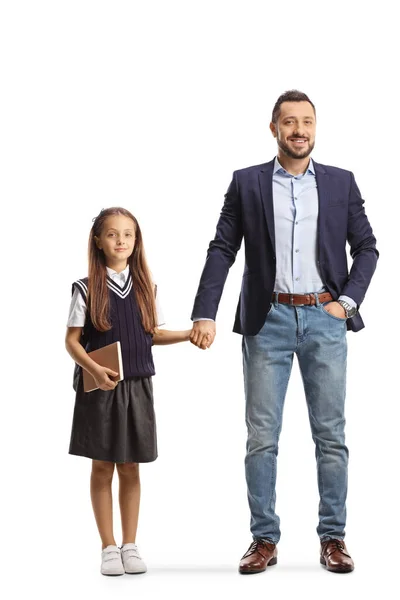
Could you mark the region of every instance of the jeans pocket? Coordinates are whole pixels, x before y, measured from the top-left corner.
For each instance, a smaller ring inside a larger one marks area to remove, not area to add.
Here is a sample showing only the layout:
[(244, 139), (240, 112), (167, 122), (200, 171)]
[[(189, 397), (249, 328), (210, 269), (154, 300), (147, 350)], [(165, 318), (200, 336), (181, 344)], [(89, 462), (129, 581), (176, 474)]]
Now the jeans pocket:
[(270, 306), (268, 311), (261, 329), (257, 335), (259, 335), (263, 330), (263, 329), (267, 327), (267, 324), (273, 312), (274, 313), (276, 309), (275, 303), (273, 301)]
[(276, 307), (274, 302), (272, 302), (268, 311), (266, 317), (267, 318), (275, 311)]
[(323, 313), (332, 319), (337, 320), (335, 321), (341, 322), (343, 323), (347, 321), (347, 318), (343, 318), (337, 317), (333, 315), (326, 310), (325, 310), (324, 306), (330, 303), (330, 301), (323, 304), (320, 304), (320, 307)]

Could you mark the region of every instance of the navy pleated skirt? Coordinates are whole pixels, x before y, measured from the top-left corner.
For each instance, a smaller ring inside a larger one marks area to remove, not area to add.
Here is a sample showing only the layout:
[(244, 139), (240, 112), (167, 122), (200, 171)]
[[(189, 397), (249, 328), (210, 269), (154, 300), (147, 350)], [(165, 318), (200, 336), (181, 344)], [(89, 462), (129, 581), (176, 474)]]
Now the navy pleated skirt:
[(153, 389), (151, 377), (136, 377), (120, 381), (113, 390), (104, 391), (100, 389), (85, 393), (83, 389), (82, 375), (80, 377), (77, 386), (69, 453), (93, 459), (118, 463), (134, 462), (138, 463), (151, 462), (157, 458), (157, 446), (156, 425), (153, 396)]

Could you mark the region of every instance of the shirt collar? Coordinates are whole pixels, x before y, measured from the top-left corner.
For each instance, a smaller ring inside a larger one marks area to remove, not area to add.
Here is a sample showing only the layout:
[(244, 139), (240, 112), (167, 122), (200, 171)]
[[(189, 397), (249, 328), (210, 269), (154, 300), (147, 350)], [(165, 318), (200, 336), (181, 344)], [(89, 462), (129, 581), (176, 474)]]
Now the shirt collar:
[(120, 276), (119, 277), (123, 276), (123, 280), (126, 281), (129, 273), (129, 265), (127, 265), (127, 266), (124, 270), (119, 273), (109, 267), (106, 266), (106, 271), (110, 278), (112, 278), (116, 275)]
[[(285, 175), (287, 172), (282, 166), (279, 162), (278, 158), (276, 156), (275, 158), (273, 172), (274, 175), (276, 173), (281, 170)], [(314, 175), (315, 175), (315, 170), (313, 162), (311, 158), (307, 169), (305, 173), (310, 173)], [(292, 177), (293, 177), (291, 174), (287, 174)]]

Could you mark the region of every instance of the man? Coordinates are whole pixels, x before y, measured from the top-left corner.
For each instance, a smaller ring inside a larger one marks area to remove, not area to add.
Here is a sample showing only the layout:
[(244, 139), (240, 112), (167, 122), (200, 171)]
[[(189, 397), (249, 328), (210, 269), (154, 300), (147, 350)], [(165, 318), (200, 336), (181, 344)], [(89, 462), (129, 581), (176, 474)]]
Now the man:
[[(354, 565), (343, 540), (345, 535), (348, 452), (345, 442), (344, 425), (346, 358), (346, 330), (358, 331), (365, 326), (358, 311), (375, 270), (378, 257), (375, 238), (363, 207), (364, 202), (351, 172), (317, 163), (309, 158), (315, 143), (316, 119), (315, 107), (306, 94), (293, 90), (282, 94), (274, 106), (270, 128), (278, 144), (278, 156), (268, 163), (236, 171), (226, 194), (214, 240), (210, 243), (192, 314), (193, 326), (191, 341), (200, 348), (210, 347), (215, 337), (215, 318), (227, 275), (244, 238), (245, 244), (245, 267), (234, 327), (235, 332), (243, 335), (243, 361), (248, 437), (245, 464), (253, 541), (240, 563), (239, 571), (244, 574), (256, 573), (277, 562), (277, 544), (280, 537), (279, 518), (275, 512), (276, 461), (283, 406), (294, 354), (298, 359), (303, 380), (313, 438), (315, 443), (320, 500), (318, 533), (321, 542), (320, 561), (330, 572), (352, 572)], [(349, 274), (346, 255), (346, 239), (349, 244), (353, 261)]]

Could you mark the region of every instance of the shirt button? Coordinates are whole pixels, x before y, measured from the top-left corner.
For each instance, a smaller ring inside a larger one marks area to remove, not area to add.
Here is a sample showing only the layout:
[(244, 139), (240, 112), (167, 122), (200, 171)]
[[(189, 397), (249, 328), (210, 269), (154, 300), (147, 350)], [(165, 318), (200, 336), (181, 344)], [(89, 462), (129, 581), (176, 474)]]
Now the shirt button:
[(295, 252), (298, 253), (299, 251), (299, 249), (296, 249)]
[(295, 225), (299, 224), (298, 223), (298, 221), (295, 221)]
[(298, 277), (296, 277), (296, 281), (299, 281), (301, 279)]

